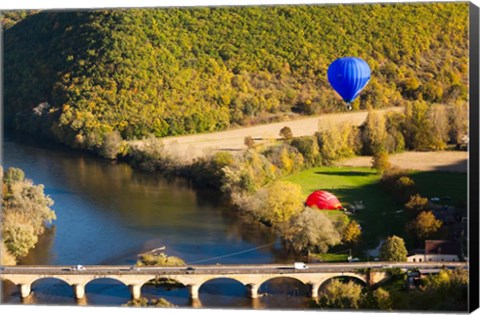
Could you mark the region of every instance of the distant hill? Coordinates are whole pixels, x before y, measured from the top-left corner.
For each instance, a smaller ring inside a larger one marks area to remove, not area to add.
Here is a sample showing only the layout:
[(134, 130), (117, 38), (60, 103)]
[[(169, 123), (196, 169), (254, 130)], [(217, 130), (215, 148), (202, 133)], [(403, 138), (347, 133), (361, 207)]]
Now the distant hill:
[(359, 56), (367, 61), (372, 69), (372, 79), (353, 108), (377, 108), (401, 104), (406, 101), (421, 98), (429, 102), (450, 103), (467, 99), (468, 41), (468, 3), (453, 3), (284, 6), (163, 9), (104, 10), (69, 12), (42, 12), (30, 15), (6, 30), (4, 34), (4, 103), (5, 124), (37, 134), (44, 134), (69, 145), (95, 150), (104, 140), (105, 135), (115, 130), (125, 139), (139, 138), (151, 134), (165, 136), (222, 130), (232, 125), (242, 125), (266, 121), (291, 113), (307, 115), (338, 110), (343, 104), (329, 86), (326, 76), (328, 65), (336, 58), (349, 55)]

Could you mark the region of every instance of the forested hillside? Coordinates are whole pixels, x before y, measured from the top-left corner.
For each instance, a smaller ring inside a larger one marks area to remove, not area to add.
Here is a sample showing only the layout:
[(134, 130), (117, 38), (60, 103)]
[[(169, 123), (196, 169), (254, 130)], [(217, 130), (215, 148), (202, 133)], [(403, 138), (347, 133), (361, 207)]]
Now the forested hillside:
[(421, 98), (429, 103), (451, 104), (467, 99), (468, 37), (468, 3), (412, 4), (234, 7), (215, 8), (108, 10), (69, 12), (41, 12), (27, 17), (4, 32), (4, 105), (5, 123), (36, 134), (43, 133), (69, 145), (90, 149), (97, 149), (113, 131), (118, 131), (124, 139), (140, 138), (149, 134), (162, 136), (221, 130), (233, 125), (243, 125), (272, 120), (292, 113), (308, 115), (342, 109), (342, 102), (329, 86), (326, 73), (329, 64), (338, 57), (353, 55), (366, 59), (372, 70), (372, 78), (360, 98), (355, 101), (354, 108), (377, 108), (395, 105)]

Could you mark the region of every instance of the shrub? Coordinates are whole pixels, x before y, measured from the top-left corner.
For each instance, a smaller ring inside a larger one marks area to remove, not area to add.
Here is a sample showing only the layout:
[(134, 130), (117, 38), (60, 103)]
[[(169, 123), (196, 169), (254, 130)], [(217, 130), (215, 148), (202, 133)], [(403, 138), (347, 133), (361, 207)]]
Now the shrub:
[(280, 130), (279, 134), (283, 139), (288, 140), (292, 139), (293, 137), (293, 133), (290, 127), (286, 126)]
[(99, 151), (100, 155), (109, 159), (115, 159), (119, 153), (123, 144), (123, 140), (118, 131), (114, 131), (112, 132), (106, 133), (104, 136), (104, 140), (101, 146)]
[(245, 146), (249, 149), (251, 149), (255, 148), (255, 143), (254, 139), (250, 136), (248, 136), (244, 138), (244, 142)]
[(377, 170), (382, 174), (385, 170), (390, 168), (391, 166), (389, 159), (388, 153), (384, 151), (380, 151), (375, 153), (372, 159), (372, 168), (376, 169)]
[(320, 164), (321, 160), (320, 152), (317, 140), (315, 137), (309, 136), (300, 137), (296, 138), (291, 141), (291, 146), (295, 147), (303, 156), (303, 159), (306, 167), (312, 167)]

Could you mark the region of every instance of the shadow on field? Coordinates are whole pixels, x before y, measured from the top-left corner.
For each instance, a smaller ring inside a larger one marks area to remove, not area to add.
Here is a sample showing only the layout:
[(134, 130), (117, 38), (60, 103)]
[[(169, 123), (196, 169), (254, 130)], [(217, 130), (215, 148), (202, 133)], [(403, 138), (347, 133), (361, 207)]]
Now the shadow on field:
[(444, 172), (453, 172), (466, 173), (468, 170), (468, 159), (466, 159), (455, 163), (447, 165), (439, 166), (438, 166), (434, 168), (435, 171)]
[(315, 172), (315, 174), (331, 176), (370, 176), (373, 174), (369, 172), (354, 171), (350, 171), (346, 170), (347, 171), (331, 171), (333, 172), (327, 171), (319, 171)]

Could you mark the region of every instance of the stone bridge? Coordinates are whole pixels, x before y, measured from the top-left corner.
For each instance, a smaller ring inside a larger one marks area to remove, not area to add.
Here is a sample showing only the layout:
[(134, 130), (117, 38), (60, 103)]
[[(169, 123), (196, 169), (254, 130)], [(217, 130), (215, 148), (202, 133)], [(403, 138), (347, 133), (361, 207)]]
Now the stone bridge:
[(224, 278), (233, 279), (248, 287), (249, 296), (254, 299), (258, 297), (258, 289), (264, 283), (275, 278), (290, 278), (295, 279), (310, 287), (310, 296), (314, 299), (318, 298), (319, 289), (327, 280), (338, 277), (348, 277), (358, 279), (366, 285), (374, 285), (387, 278), (386, 269), (393, 268), (411, 269), (416, 268), (440, 268), (449, 267), (454, 268), (465, 265), (465, 263), (446, 263), (442, 264), (424, 263), (401, 263), (393, 264), (353, 263), (341, 264), (309, 264), (307, 269), (295, 269), (291, 266), (279, 265), (225, 265), (178, 267), (141, 267), (119, 266), (88, 266), (78, 269), (66, 266), (28, 266), (4, 267), (0, 274), (0, 279), (10, 281), (19, 287), (21, 297), (26, 298), (31, 292), (32, 283), (43, 278), (53, 278), (62, 280), (72, 287), (76, 298), (81, 300), (85, 295), (85, 286), (91, 281), (103, 278), (115, 279), (129, 287), (133, 299), (139, 299), (141, 295), (141, 289), (143, 285), (152, 280), (165, 279), (173, 280), (188, 287), (191, 300), (198, 300), (200, 286), (210, 280)]

